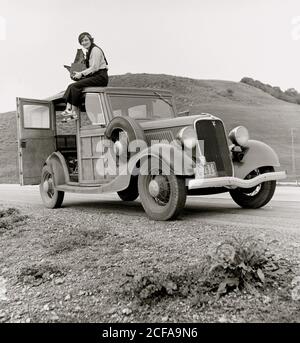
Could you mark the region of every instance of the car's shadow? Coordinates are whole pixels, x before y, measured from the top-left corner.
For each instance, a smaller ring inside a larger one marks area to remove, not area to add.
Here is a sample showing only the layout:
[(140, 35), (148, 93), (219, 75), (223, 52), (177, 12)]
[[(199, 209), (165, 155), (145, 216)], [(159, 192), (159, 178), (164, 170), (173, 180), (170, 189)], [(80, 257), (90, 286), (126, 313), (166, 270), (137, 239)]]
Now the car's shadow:
[[(71, 201), (66, 201), (63, 206), (65, 208), (72, 208), (84, 211), (88, 210), (91, 213), (115, 213), (136, 216), (146, 216), (145, 212), (140, 202), (141, 201), (125, 202), (118, 200), (111, 200), (99, 199), (91, 201), (82, 201), (78, 200), (70, 202)], [(210, 199), (207, 203), (203, 198), (198, 201), (194, 199), (192, 201), (188, 201), (179, 218), (180, 219), (187, 217), (209, 217), (218, 214), (240, 214), (245, 211), (229, 201), (224, 201), (224, 199), (215, 199), (213, 203)]]

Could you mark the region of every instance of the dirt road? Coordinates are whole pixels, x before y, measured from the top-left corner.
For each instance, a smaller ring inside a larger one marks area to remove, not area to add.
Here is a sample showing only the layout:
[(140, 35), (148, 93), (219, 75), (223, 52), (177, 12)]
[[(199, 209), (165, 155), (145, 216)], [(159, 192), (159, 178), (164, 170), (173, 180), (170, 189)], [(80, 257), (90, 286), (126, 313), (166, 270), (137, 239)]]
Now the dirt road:
[[(225, 194), (201, 197), (189, 197), (184, 211), (181, 217), (183, 220), (187, 218), (212, 224), (236, 225), (256, 227), (271, 227), (286, 230), (286, 229), (295, 230), (300, 233), (300, 187), (277, 187), (275, 195), (273, 199), (265, 208), (257, 210), (245, 210), (238, 207), (231, 199), (229, 195)], [(85, 209), (98, 210), (102, 213), (118, 213), (130, 216), (146, 216), (139, 201), (127, 203), (122, 202), (116, 194), (90, 195), (86, 195), (67, 193), (63, 204), (63, 208)], [(21, 187), (18, 185), (0, 185), (0, 202), (14, 204), (27, 204), (33, 207), (43, 208), (39, 193), (38, 186), (31, 186)]]

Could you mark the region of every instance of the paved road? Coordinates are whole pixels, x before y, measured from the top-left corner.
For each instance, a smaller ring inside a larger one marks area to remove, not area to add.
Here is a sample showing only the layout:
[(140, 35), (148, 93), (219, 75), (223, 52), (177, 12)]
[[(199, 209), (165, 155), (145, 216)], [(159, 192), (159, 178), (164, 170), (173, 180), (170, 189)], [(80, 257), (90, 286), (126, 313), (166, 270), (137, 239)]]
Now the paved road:
[[(239, 225), (263, 228), (276, 228), (296, 231), (300, 233), (300, 187), (277, 187), (275, 195), (273, 199), (267, 206), (262, 209), (256, 210), (247, 210), (239, 208), (231, 199), (229, 195), (225, 194), (201, 197), (189, 197), (184, 211), (183, 216), (203, 221), (210, 224), (218, 224)], [(67, 193), (64, 202), (64, 207), (89, 208), (98, 208), (108, 213), (115, 212), (136, 216), (146, 216), (139, 201), (128, 203), (121, 202), (116, 194), (91, 195), (87, 195)], [(17, 185), (0, 185), (0, 203), (7, 203), (12, 205), (19, 203), (32, 205), (32, 207), (43, 207), (37, 186), (31, 186), (21, 187)]]

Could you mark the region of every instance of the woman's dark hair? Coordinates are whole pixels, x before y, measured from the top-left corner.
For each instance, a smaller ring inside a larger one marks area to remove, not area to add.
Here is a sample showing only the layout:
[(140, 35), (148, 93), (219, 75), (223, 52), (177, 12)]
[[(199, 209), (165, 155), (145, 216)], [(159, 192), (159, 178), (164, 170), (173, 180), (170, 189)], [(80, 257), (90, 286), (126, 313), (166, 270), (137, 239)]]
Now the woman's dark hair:
[(84, 32), (80, 34), (78, 38), (79, 44), (81, 45), (82, 40), (84, 37), (88, 37), (89, 40), (90, 38), (91, 44), (91, 45), (88, 50), (86, 56), (85, 61), (85, 65), (86, 63), (87, 68), (89, 68), (89, 60), (91, 53), (91, 52), (94, 47), (98, 47), (102, 52), (105, 60), (105, 62), (108, 66), (108, 63), (104, 53), (103, 50), (94, 43), (94, 39), (88, 32)]
[(84, 32), (80, 34), (78, 38), (79, 44), (81, 44), (81, 40), (82, 41), (84, 37), (88, 37), (93, 45), (94, 41), (94, 38), (87, 32)]

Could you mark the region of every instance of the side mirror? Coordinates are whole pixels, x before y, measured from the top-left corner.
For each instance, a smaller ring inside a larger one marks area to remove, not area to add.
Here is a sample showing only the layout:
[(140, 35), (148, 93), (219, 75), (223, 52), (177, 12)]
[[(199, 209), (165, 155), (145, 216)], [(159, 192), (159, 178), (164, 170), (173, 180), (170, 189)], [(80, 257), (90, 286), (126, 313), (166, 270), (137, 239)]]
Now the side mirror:
[(189, 116), (190, 115), (190, 111), (188, 110), (184, 110), (186, 111), (178, 112), (178, 116)]

